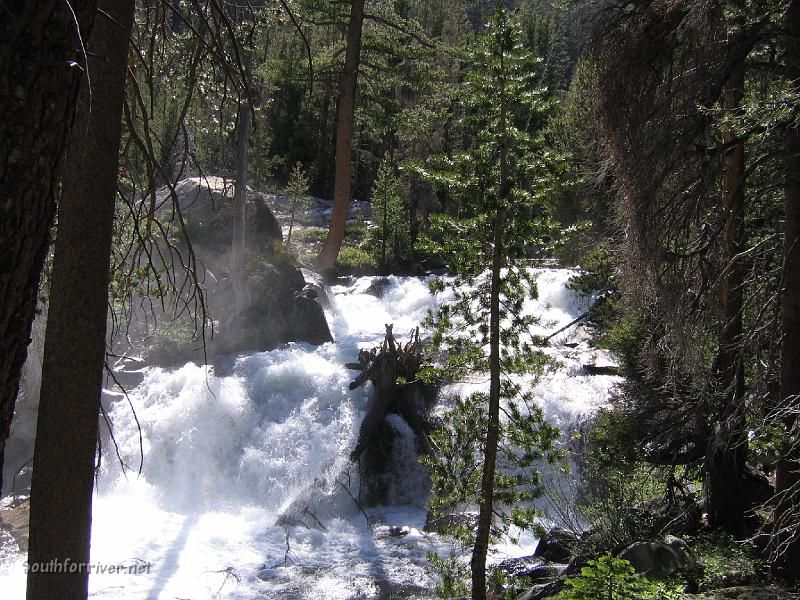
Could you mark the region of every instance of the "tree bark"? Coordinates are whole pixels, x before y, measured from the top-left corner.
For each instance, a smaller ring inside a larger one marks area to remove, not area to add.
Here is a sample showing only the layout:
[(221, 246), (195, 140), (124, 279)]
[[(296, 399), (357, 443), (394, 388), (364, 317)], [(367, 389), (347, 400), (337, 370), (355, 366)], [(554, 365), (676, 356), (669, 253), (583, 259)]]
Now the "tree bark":
[(239, 119), (237, 131), (237, 146), (236, 163), (237, 171), (234, 197), (232, 231), (231, 272), (231, 277), (238, 313), (249, 304), (249, 295), (245, 280), (245, 261), (246, 241), (245, 237), (246, 223), (247, 179), (247, 150), (251, 126), (251, 106), (246, 102), (239, 106)]
[(361, 45), (361, 37), (364, 14), (364, 0), (352, 0), (350, 20), (348, 25), (345, 62), (338, 104), (336, 138), (334, 200), (332, 219), (328, 234), (316, 261), (317, 267), (323, 270), (333, 268), (342, 244), (348, 207), (351, 197), (351, 157), (354, 110)]
[(490, 301), (490, 380), (488, 420), (481, 487), (481, 496), (478, 525), (475, 543), (471, 559), (472, 600), (486, 600), (486, 563), (490, 538), (493, 510), (494, 481), (499, 434), (500, 382), (500, 304), (501, 272), (503, 245), (503, 229), (505, 225), (505, 209), (499, 209), (495, 215)]
[[(509, 182), (507, 158), (507, 110), (505, 94), (505, 81), (501, 79), (501, 88), (499, 92), (500, 113), (499, 174), (499, 203), (494, 216), (490, 298), (490, 351), (489, 362), (490, 380), (488, 418), (481, 486), (478, 526), (471, 559), (472, 600), (486, 600), (487, 595), (486, 582), (486, 563), (490, 539), (493, 511), (494, 482), (500, 431), (500, 383), (501, 373), (500, 350), (500, 316), (501, 270), (503, 262), (506, 204), (509, 194)], [(499, 50), (500, 54), (500, 71), (504, 71), (504, 57), (505, 43), (501, 41)]]
[[(723, 157), (722, 194), (721, 202), (725, 209), (726, 219), (722, 237), (722, 268), (720, 294), (720, 324), (719, 345), (715, 373), (715, 389), (711, 394), (715, 402), (722, 401), (709, 412), (719, 423), (719, 433), (711, 435), (706, 456), (706, 508), (711, 526), (740, 531), (745, 523), (745, 515), (752, 508), (750, 496), (744, 488), (744, 473), (747, 454), (747, 437), (745, 427), (744, 384), (744, 368), (741, 353), (744, 271), (741, 261), (734, 258), (744, 249), (744, 182), (745, 162), (743, 141), (735, 143), (736, 133), (730, 129), (723, 137), (723, 143), (732, 145)], [(722, 94), (721, 105), (726, 114), (732, 114), (739, 110), (744, 91), (744, 70), (740, 67), (732, 76)]]
[[(782, 317), (780, 397), (782, 409), (788, 412), (786, 422), (788, 431), (795, 433), (797, 424), (797, 412), (800, 408), (800, 127), (797, 120), (798, 107), (795, 107), (795, 119), (785, 133), (785, 173), (786, 177), (785, 200), (783, 283), (782, 296)], [(793, 530), (794, 539), (786, 539), (788, 535), (778, 533), (777, 540), (779, 555), (775, 565), (777, 572), (794, 584), (800, 579), (800, 541), (797, 521), (800, 510), (800, 453), (796, 440), (793, 440), (792, 451), (778, 461), (776, 471), (776, 494), (778, 501), (776, 516), (776, 531), (786, 526)], [(795, 93), (800, 92), (800, 39), (787, 35), (785, 58), (788, 78)], [(786, 31), (794, 33), (800, 30), (800, 0), (792, 0), (789, 4), (786, 15)]]
[(0, 158), (0, 309), (0, 489), (2, 489), (2, 461), (13, 415), (21, 371), (26, 355), (37, 299), (40, 276), (47, 252), (48, 236), (55, 209), (55, 195), (59, 168), (73, 117), (77, 95), (84, 73), (76, 66), (84, 63), (79, 41), (88, 37), (96, 7), (96, 0), (73, 0), (71, 5), (63, 0), (5, 0), (0, 11), (0, 87)]
[(78, 564), (74, 572), (67, 567), (63, 573), (28, 571), (27, 600), (80, 599), (87, 598), (92, 496), (97, 444), (98, 421), (105, 350), (109, 275), (122, 114), (127, 68), (128, 45), (133, 18), (135, 0), (100, 0), (96, 25), (91, 37), (89, 66), (93, 81), (91, 109), (89, 113), (88, 88), (84, 87), (66, 158), (50, 295), (31, 493), (29, 565), (44, 564), (54, 560)]

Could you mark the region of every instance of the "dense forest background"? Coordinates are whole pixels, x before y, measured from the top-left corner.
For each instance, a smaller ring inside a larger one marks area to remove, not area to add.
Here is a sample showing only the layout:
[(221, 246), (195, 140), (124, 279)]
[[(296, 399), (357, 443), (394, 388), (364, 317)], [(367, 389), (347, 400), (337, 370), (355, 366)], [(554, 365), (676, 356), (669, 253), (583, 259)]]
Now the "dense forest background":
[[(595, 556), (639, 539), (662, 535), (700, 504), (704, 527), (716, 540), (747, 539), (772, 576), (794, 583), (800, 573), (800, 490), (797, 410), (800, 387), (800, 256), (795, 248), (800, 230), (800, 8), (797, 1), (481, 2), (454, 0), (294, 0), (238, 2), (178, 0), (111, 3), (79, 2), (71, 16), (55, 1), (35, 10), (18, 1), (2, 31), (3, 87), (0, 174), (2, 206), (2, 405), (0, 437), (5, 444), (37, 298), (51, 291), (50, 317), (63, 318), (79, 346), (87, 343), (75, 321), (79, 312), (100, 341), (95, 354), (69, 372), (86, 372), (86, 381), (64, 381), (66, 345), (46, 350), (42, 405), (39, 435), (53, 450), (34, 464), (33, 494), (77, 471), (59, 449), (64, 430), (82, 431), (81, 488), (66, 514), (81, 514), (69, 528), (48, 513), (47, 491), (32, 506), (31, 551), (40, 555), (88, 555), (88, 511), (95, 451), (97, 403), (73, 412), (88, 388), (96, 396), (104, 358), (106, 300), (118, 333), (147, 302), (190, 321), (201, 338), (209, 324), (192, 245), (177, 241), (186, 229), (179, 209), (166, 218), (159, 191), (189, 177), (218, 175), (286, 198), (293, 208), (340, 195), (370, 202), (375, 226), (343, 222), (332, 273), (420, 273), (443, 268), (463, 276), (508, 266), (512, 253), (523, 266), (545, 260), (580, 269), (574, 288), (598, 299), (589, 315), (600, 341), (622, 359), (626, 384), (583, 437), (587, 505), (596, 517)], [(311, 265), (329, 250), (335, 227), (300, 229), (280, 255)], [(63, 61), (65, 46), (73, 70), (45, 79), (26, 51)], [(77, 240), (70, 272), (59, 276), (59, 244)], [(641, 501), (663, 498), (665, 520), (644, 518)], [(69, 286), (78, 276), (96, 297), (95, 313), (85, 309), (85, 293)], [(500, 241), (498, 226), (509, 225), (505, 257), (488, 260)], [(465, 230), (482, 242), (457, 248), (450, 239)], [(54, 258), (48, 253), (50, 225), (58, 225)], [(514, 296), (510, 285), (497, 280), (496, 295)], [(87, 229), (106, 240), (99, 248), (87, 240)], [(32, 579), (45, 598), (52, 583)], [(54, 536), (68, 541), (53, 554)], [(239, 254), (241, 270), (255, 257)], [(78, 23), (82, 51), (73, 48)], [(491, 21), (506, 8), (509, 21)], [(81, 146), (89, 131), (98, 141)]]

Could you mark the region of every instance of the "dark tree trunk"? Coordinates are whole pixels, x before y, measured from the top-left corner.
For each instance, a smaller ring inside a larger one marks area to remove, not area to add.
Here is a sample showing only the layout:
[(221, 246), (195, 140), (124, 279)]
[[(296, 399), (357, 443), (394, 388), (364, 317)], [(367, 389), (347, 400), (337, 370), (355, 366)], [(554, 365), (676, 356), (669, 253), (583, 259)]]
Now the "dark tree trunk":
[[(782, 320), (780, 396), (782, 407), (790, 412), (786, 424), (789, 431), (796, 432), (797, 412), (800, 408), (800, 291), (800, 128), (796, 119), (791, 127), (787, 128), (785, 140), (785, 170), (786, 176), (784, 238), (784, 260), (782, 302)], [(788, 526), (793, 533), (793, 540), (779, 533), (776, 540), (780, 554), (775, 566), (777, 571), (793, 583), (800, 579), (800, 527), (797, 522), (800, 517), (800, 453), (795, 439), (791, 453), (778, 461), (776, 472), (776, 493), (778, 500), (776, 519), (776, 531)], [(800, 91), (800, 38), (789, 36), (800, 31), (800, 0), (792, 0), (788, 6), (786, 32), (792, 32), (787, 38), (785, 57), (788, 80), (794, 82), (794, 91)]]
[[(722, 270), (720, 292), (720, 334), (715, 376), (715, 388), (711, 395), (715, 403), (709, 415), (719, 423), (719, 430), (716, 435), (712, 433), (706, 456), (706, 507), (711, 525), (738, 532), (744, 524), (746, 513), (753, 507), (744, 484), (744, 476), (747, 451), (744, 398), (744, 368), (741, 352), (744, 271), (741, 261), (734, 258), (744, 249), (744, 181), (745, 163), (743, 142), (734, 143), (737, 134), (729, 130), (722, 139), (725, 144), (733, 143), (725, 155), (722, 179), (722, 203), (727, 214), (722, 237)], [(721, 97), (722, 108), (729, 114), (739, 110), (744, 91), (744, 72), (740, 67), (731, 78)]]
[[(491, 272), (489, 341), (490, 349), (489, 363), (490, 379), (488, 418), (481, 486), (479, 515), (476, 539), (471, 558), (472, 600), (486, 600), (487, 595), (486, 582), (486, 562), (489, 548), (493, 511), (494, 482), (500, 431), (500, 380), (501, 376), (500, 347), (500, 316), (501, 272), (503, 261), (506, 212), (505, 203), (509, 195), (509, 185), (506, 142), (507, 138), (507, 111), (504, 85), (499, 91), (501, 140), (499, 150), (500, 178), (499, 176), (500, 205), (497, 209), (494, 218), (492, 259)], [(500, 60), (502, 64), (505, 47), (501, 43), (500, 52)]]
[(478, 526), (471, 560), (472, 600), (486, 600), (486, 566), (492, 522), (493, 508), (494, 482), (499, 434), (500, 387), (500, 306), (501, 272), (503, 245), (503, 229), (505, 225), (505, 211), (501, 208), (495, 216), (491, 290), (490, 295), (490, 381), (488, 419), (482, 477)]
[(28, 600), (75, 600), (87, 598), (92, 496), (97, 444), (98, 421), (105, 350), (109, 272), (122, 115), (129, 43), (135, 0), (100, 0), (97, 19), (90, 43), (90, 71), (93, 77), (91, 114), (87, 100), (87, 88), (83, 88), (74, 130), (70, 137), (65, 166), (49, 304), (31, 494), (29, 565), (68, 560), (84, 568), (62, 573), (28, 572)]
[(323, 99), (320, 120), (320, 139), (317, 156), (317, 166), (316, 187), (319, 193), (327, 197), (329, 193), (329, 164), (330, 160), (328, 146), (329, 109), (331, 96), (327, 82), (323, 88)]
[[(36, 305), (39, 282), (48, 244), (48, 236), (55, 208), (55, 192), (59, 167), (73, 117), (77, 95), (83, 75), (80, 69), (70, 65), (84, 63), (78, 39), (88, 37), (97, 0), (72, 0), (71, 5), (62, 0), (5, 0), (0, 11), (0, 103), (0, 282), (0, 448), (0, 489), (2, 489), (2, 460), (14, 410), (21, 369), (25, 359)], [(75, 19), (81, 28), (79, 37)]]
[(334, 266), (343, 240), (347, 211), (352, 192), (351, 171), (351, 156), (354, 110), (361, 45), (361, 37), (364, 14), (364, 0), (352, 0), (350, 19), (347, 34), (345, 62), (338, 104), (336, 138), (334, 200), (332, 220), (327, 236), (317, 260), (317, 266), (321, 269), (329, 269)]
[(240, 103), (237, 133), (236, 178), (234, 197), (232, 228), (231, 271), (231, 279), (237, 306), (235, 307), (238, 313), (249, 304), (249, 295), (245, 280), (245, 261), (246, 241), (245, 237), (246, 221), (247, 186), (247, 152), (251, 126), (251, 108), (248, 102)]

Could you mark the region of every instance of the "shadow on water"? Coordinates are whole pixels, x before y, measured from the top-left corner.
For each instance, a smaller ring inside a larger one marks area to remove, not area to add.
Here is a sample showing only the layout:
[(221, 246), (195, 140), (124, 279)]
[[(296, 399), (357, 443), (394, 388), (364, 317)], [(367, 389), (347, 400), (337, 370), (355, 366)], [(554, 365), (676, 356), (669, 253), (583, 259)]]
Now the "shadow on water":
[(191, 514), (186, 516), (182, 524), (179, 533), (172, 542), (169, 549), (164, 555), (160, 565), (152, 565), (158, 574), (155, 580), (152, 587), (147, 595), (147, 600), (159, 600), (166, 585), (178, 569), (179, 559), (181, 554), (185, 547), (189, 534), (194, 526), (197, 522), (198, 518), (196, 514)]

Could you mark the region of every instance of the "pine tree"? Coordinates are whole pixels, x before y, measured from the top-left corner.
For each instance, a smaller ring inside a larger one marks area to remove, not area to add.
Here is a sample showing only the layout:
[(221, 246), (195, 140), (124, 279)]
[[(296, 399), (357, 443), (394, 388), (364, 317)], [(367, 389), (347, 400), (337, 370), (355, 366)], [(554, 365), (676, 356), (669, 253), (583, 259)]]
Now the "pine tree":
[[(439, 311), (434, 344), (449, 351), (446, 369), (452, 375), (489, 371), (489, 391), (456, 401), (435, 441), (443, 451), (439, 463), (430, 462), (434, 487), (433, 509), (474, 504), (481, 506), (477, 532), (461, 529), (462, 541), (472, 544), (472, 599), (486, 599), (486, 561), (491, 537), (508, 531), (508, 526), (532, 527), (535, 511), (525, 507), (543, 491), (537, 464), (544, 458), (554, 459), (557, 431), (544, 422), (543, 414), (522, 382), (523, 377), (540, 374), (547, 360), (533, 348), (529, 333), (534, 317), (522, 314), (524, 300), (536, 296), (535, 277), (525, 264), (526, 258), (544, 252), (552, 224), (540, 208), (549, 189), (549, 177), (554, 161), (548, 156), (537, 133), (548, 109), (543, 91), (535, 84), (536, 60), (520, 43), (521, 32), (513, 16), (498, 3), (487, 34), (476, 40), (462, 94), (462, 127), (469, 144), (466, 150), (433, 160), (430, 166), (415, 169), (446, 191), (452, 200), (453, 215), (433, 218), (430, 247), (446, 261), (455, 275), (452, 285), (454, 301)], [(501, 404), (505, 418), (501, 424)]]
[(373, 236), (377, 241), (376, 250), (376, 257), (381, 266), (385, 267), (390, 259), (397, 260), (402, 259), (408, 250), (409, 240), (408, 221), (400, 188), (400, 182), (395, 173), (390, 155), (387, 153), (380, 164), (375, 182), (372, 189), (373, 216), (376, 226)]
[(286, 241), (286, 247), (290, 250), (291, 237), (295, 218), (296, 210), (306, 210), (307, 195), (309, 190), (309, 183), (308, 178), (300, 163), (296, 163), (290, 173), (285, 192), (290, 202), (290, 217), (289, 228)]

